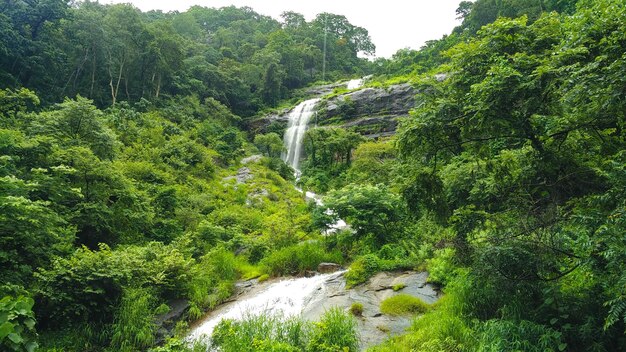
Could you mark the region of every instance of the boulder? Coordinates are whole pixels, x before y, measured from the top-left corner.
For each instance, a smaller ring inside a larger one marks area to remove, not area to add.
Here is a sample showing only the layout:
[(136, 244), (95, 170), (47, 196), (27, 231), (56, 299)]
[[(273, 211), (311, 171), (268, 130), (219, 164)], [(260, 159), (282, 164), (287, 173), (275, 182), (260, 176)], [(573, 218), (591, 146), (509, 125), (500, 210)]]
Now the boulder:
[(342, 269), (341, 265), (334, 263), (320, 263), (317, 270), (318, 272), (323, 274), (328, 273), (332, 273), (338, 271)]

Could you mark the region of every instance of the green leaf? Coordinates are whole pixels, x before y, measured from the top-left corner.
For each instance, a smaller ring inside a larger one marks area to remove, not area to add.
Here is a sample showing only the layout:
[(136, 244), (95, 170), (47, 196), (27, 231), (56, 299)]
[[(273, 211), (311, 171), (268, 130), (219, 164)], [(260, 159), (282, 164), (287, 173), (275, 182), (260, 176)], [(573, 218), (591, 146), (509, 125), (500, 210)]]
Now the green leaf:
[(31, 341), (27, 343), (26, 342), (25, 346), (24, 346), (27, 352), (33, 352), (39, 347), (38, 343), (34, 342), (35, 341)]
[(18, 344), (22, 342), (23, 342), (23, 338), (19, 335), (15, 333), (11, 333), (7, 335), (8, 339), (12, 341), (13, 343)]
[(559, 351), (563, 351), (567, 348), (567, 344), (566, 343), (562, 343), (561, 345), (560, 343), (558, 347)]
[(0, 340), (4, 338), (8, 335), (14, 331), (14, 324), (13, 324), (9, 322), (6, 322), (1, 325), (0, 326)]
[(557, 324), (555, 323), (559, 320), (557, 318), (553, 318), (550, 320), (550, 324), (552, 325)]
[(32, 330), (34, 327), (36, 323), (34, 319), (30, 318), (28, 318), (24, 320), (24, 325), (25, 325), (30, 329)]

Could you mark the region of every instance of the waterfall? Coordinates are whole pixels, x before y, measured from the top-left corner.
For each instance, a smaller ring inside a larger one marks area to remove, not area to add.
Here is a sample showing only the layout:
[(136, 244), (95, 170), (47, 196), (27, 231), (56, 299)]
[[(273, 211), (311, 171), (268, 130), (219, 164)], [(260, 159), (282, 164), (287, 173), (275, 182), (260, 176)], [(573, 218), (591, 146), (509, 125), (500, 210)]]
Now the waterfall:
[(299, 163), (302, 150), (302, 144), (308, 124), (315, 111), (315, 105), (321, 100), (316, 98), (304, 101), (295, 107), (291, 112), (288, 117), (289, 120), (287, 129), (284, 136), (284, 142), (286, 151), (283, 155), (283, 160), (295, 170), (297, 175), (299, 172)]

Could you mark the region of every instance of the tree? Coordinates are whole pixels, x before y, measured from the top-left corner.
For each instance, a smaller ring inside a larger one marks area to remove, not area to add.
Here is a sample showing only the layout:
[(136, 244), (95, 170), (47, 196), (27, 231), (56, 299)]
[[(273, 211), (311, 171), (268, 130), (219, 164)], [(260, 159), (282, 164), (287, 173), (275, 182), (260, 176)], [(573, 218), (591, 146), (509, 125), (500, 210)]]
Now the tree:
[(271, 158), (275, 158), (279, 157), (284, 150), (284, 144), (282, 140), (278, 134), (274, 133), (269, 133), (267, 134), (260, 134), (255, 136), (254, 140), (254, 144), (261, 150), (263, 154)]
[(53, 136), (63, 145), (67, 147), (80, 146), (86, 146), (90, 148), (93, 153), (102, 159), (109, 159), (113, 158), (117, 144), (117, 140), (111, 129), (107, 127), (103, 113), (94, 106), (92, 101), (79, 96), (74, 100), (67, 99), (62, 103), (57, 105), (57, 109), (53, 111), (41, 114), (36, 122), (35, 129), (38, 133), (47, 134)]
[[(402, 205), (400, 197), (389, 191), (384, 185), (365, 185), (351, 184), (339, 190), (332, 191), (324, 199), (324, 205), (338, 217), (343, 219), (354, 229), (357, 239), (363, 239), (371, 235), (377, 245), (381, 245), (395, 239), (398, 234), (400, 221), (402, 217)], [(329, 221), (336, 221), (336, 219), (329, 219)]]

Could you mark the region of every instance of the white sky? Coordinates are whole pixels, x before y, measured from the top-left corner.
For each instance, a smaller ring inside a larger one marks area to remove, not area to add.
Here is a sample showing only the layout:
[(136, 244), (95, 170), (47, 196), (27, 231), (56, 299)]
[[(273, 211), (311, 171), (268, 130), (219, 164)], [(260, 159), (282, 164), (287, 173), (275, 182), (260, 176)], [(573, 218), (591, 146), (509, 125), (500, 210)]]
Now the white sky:
[(209, 7), (220, 7), (234, 5), (238, 7), (249, 6), (259, 13), (277, 18), (283, 11), (293, 11), (303, 14), (309, 21), (319, 13), (327, 12), (346, 16), (349, 21), (353, 24), (367, 29), (377, 49), (377, 57), (389, 57), (399, 49), (408, 47), (418, 49), (428, 40), (438, 39), (445, 34), (449, 34), (454, 27), (459, 24), (455, 19), (455, 11), (461, 0), (352, 0), (348, 1), (342, 0), (99, 0), (103, 3), (131, 3), (144, 11), (159, 9), (165, 12), (174, 10), (183, 11), (194, 5)]

